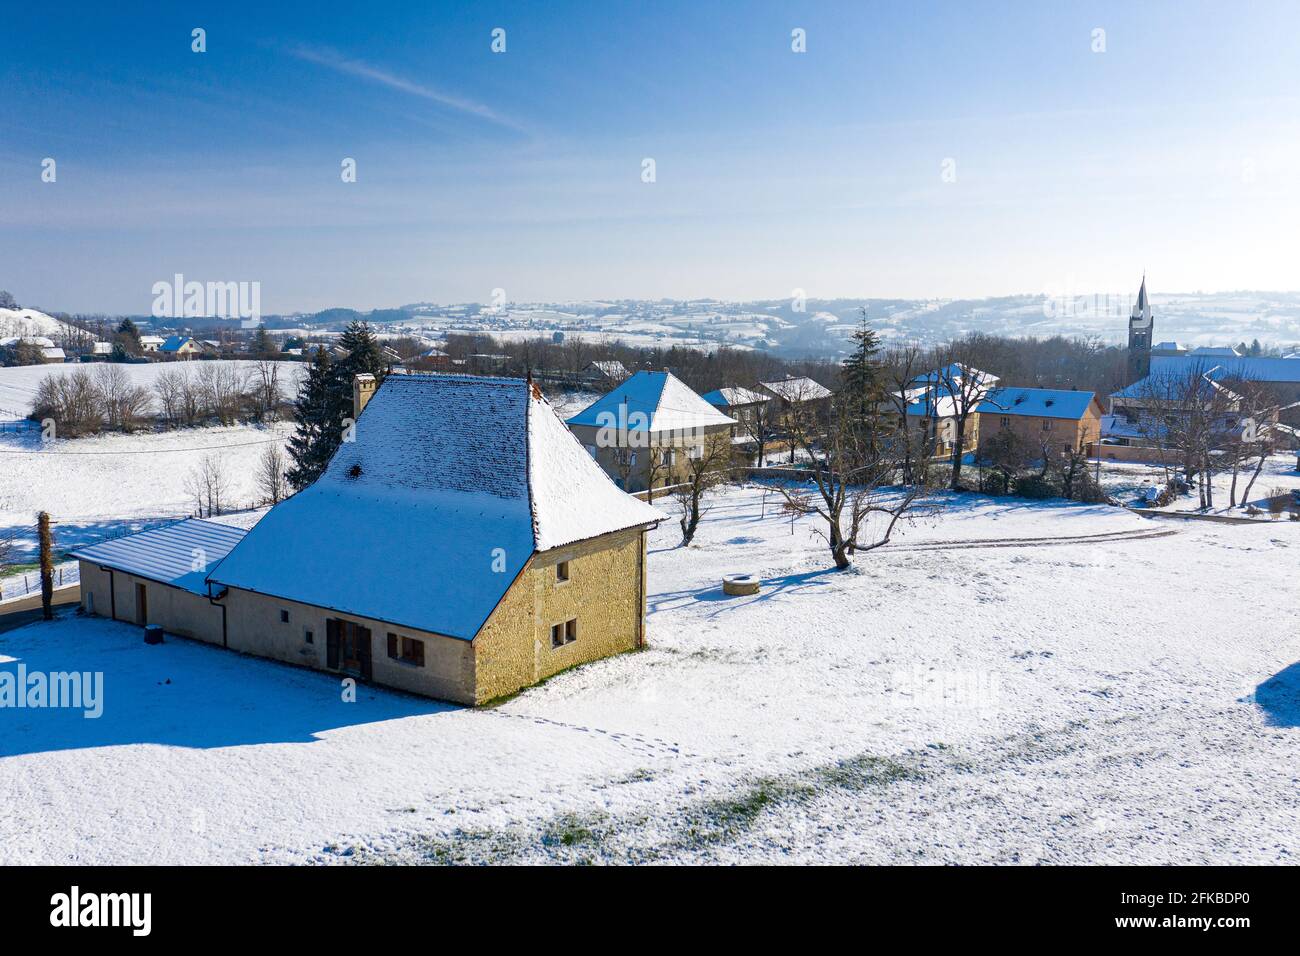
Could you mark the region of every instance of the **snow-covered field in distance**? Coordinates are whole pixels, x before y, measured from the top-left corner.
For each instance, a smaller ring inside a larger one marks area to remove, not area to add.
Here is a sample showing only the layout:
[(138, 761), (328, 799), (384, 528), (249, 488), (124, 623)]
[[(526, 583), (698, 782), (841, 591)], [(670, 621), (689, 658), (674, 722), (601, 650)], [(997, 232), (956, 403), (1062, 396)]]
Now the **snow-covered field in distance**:
[[(94, 375), (101, 363), (63, 363), (55, 364), (0, 368), (0, 420), (25, 417), (30, 411), (39, 383), (48, 375), (69, 375), (80, 369)], [(153, 390), (158, 377), (165, 370), (177, 370), (197, 376), (199, 367), (207, 362), (175, 362), (124, 363), (114, 366), (125, 371), (132, 384)], [(287, 399), (292, 399), (307, 368), (306, 364), (298, 361), (279, 361), (277, 365), (281, 390)], [(237, 374), (244, 376), (251, 374), (258, 363), (252, 360), (222, 360), (222, 366), (233, 367)]]
[[(856, 572), (834, 574), (810, 520), (779, 514), (776, 494), (751, 488), (719, 496), (691, 548), (679, 548), (671, 520), (651, 536), (648, 649), (578, 668), (491, 709), (469, 710), (367, 687), (356, 704), (342, 703), (337, 679), (177, 639), (149, 648), (130, 625), (70, 617), (0, 635), (2, 666), (105, 671), (105, 713), (98, 721), (53, 711), (0, 711), (0, 777), (8, 782), (0, 827), (0, 863), (582, 861), (1024, 863), (1290, 863), (1300, 851), (1300, 610), (1293, 597), (1300, 524), (1166, 524), (1107, 507), (963, 497), (943, 516), (906, 529), (893, 545), (858, 559)], [(723, 598), (720, 576), (744, 570), (764, 579), (758, 597)]]
[(33, 525), (38, 511), (49, 511), (55, 524), (56, 546), (60, 551), (107, 536), (147, 528), (163, 520), (192, 514), (195, 506), (185, 491), (186, 476), (208, 455), (217, 456), (230, 480), (230, 507), (245, 508), (257, 503), (256, 465), (268, 444), (286, 442), (293, 429), (289, 422), (265, 426), (246, 425), (125, 434), (112, 433), (42, 444), (37, 433), (0, 433), (0, 538), (8, 531)]

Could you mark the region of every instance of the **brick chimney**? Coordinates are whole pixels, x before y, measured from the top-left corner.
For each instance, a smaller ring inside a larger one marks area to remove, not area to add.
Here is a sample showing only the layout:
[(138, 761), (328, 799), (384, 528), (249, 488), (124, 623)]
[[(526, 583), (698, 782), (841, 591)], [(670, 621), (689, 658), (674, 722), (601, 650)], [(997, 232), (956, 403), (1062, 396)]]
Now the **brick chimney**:
[(353, 403), (353, 419), (355, 420), (359, 418), (365, 406), (373, 396), (377, 387), (376, 379), (372, 374), (362, 373), (354, 375), (352, 391)]

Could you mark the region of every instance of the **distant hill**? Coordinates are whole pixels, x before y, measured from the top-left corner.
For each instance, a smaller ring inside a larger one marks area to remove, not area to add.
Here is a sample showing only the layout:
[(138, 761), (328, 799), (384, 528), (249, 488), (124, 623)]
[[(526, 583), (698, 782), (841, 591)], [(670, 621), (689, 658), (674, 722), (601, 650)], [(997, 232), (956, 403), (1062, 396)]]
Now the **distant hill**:
[(330, 308), (314, 314), (305, 320), (311, 324), (332, 325), (344, 325), (353, 321), (363, 321), (373, 324), (379, 324), (410, 321), (413, 314), (404, 309), (377, 309), (365, 312), (347, 308)]
[(89, 334), (78, 327), (33, 309), (8, 309), (0, 308), (0, 339), (18, 336), (23, 337), (46, 337), (58, 343), (89, 338)]

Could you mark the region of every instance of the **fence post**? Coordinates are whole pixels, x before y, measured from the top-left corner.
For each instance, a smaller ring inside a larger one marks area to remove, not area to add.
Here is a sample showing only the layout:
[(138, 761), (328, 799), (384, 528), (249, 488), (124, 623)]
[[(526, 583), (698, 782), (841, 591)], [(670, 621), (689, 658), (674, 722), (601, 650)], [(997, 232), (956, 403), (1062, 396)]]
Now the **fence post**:
[(50, 527), (50, 517), (48, 512), (41, 511), (38, 516), (40, 558), (40, 576), (43, 619), (52, 620), (53, 575), (52, 552), (52, 541)]

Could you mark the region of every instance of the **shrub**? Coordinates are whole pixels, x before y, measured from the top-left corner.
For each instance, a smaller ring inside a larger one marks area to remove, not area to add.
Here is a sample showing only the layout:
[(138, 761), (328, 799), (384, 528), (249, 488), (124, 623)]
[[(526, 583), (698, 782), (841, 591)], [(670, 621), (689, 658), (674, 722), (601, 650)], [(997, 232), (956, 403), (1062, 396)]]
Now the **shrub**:
[(1050, 480), (1037, 475), (1025, 475), (1017, 478), (1014, 485), (1016, 495), (1028, 499), (1039, 500), (1057, 497), (1060, 493)]

